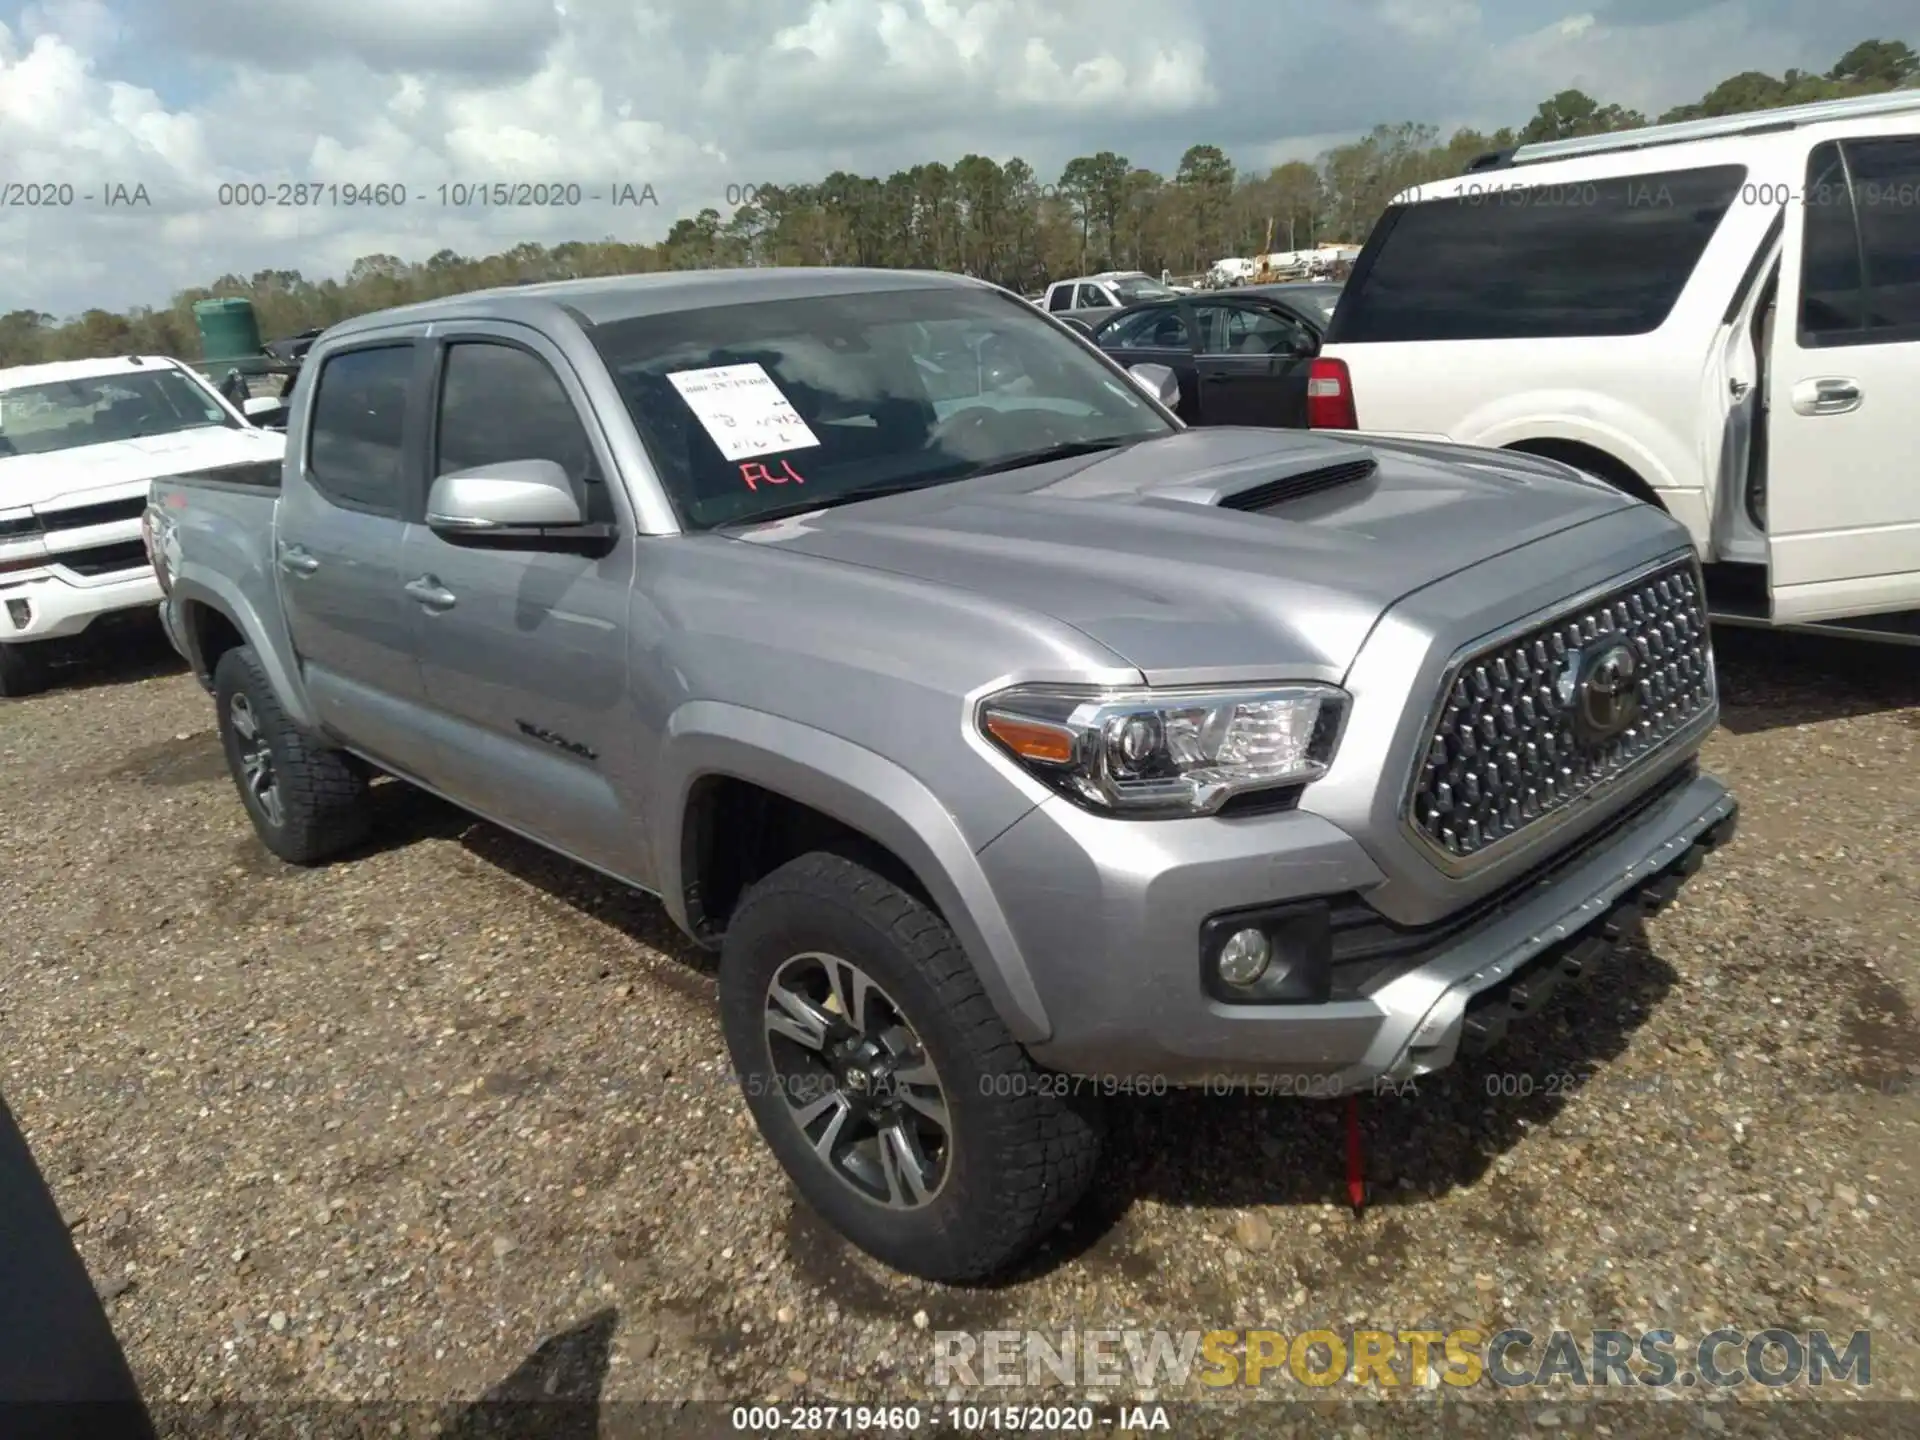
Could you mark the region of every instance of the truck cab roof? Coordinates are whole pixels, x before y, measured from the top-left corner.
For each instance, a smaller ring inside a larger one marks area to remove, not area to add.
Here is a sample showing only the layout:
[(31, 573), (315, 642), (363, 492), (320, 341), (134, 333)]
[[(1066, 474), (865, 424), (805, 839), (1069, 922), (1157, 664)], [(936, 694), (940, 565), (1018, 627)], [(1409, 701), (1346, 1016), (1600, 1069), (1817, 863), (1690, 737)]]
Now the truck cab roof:
[(1122, 280), (1150, 280), (1154, 278), (1141, 271), (1106, 271), (1054, 281), (1049, 288), (1082, 283), (1111, 282)]
[(752, 269), (666, 271), (500, 287), (425, 301), (343, 321), (325, 332), (329, 342), (364, 332), (389, 329), (397, 324), (484, 318), (512, 320), (553, 319), (558, 311), (585, 328), (651, 315), (731, 305), (864, 292), (882, 292), (936, 287), (992, 289), (986, 282), (938, 272), (846, 267), (776, 267)]

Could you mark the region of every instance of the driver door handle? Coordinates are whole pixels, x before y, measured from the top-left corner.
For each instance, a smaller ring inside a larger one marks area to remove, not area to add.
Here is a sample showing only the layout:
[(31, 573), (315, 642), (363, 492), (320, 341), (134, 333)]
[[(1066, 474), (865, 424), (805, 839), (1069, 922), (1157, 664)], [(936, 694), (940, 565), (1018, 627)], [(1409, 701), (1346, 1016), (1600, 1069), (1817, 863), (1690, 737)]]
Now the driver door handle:
[(279, 562), (282, 569), (291, 574), (300, 575), (310, 575), (316, 572), (321, 563), (300, 545), (287, 545), (282, 547)]
[(1863, 401), (1863, 393), (1857, 381), (1850, 378), (1822, 377), (1799, 381), (1792, 390), (1792, 407), (1798, 414), (1812, 416), (1848, 413), (1858, 408)]
[(417, 578), (404, 586), (405, 593), (427, 608), (439, 612), (450, 610), (457, 604), (457, 597), (438, 582), (436, 577), (429, 575)]

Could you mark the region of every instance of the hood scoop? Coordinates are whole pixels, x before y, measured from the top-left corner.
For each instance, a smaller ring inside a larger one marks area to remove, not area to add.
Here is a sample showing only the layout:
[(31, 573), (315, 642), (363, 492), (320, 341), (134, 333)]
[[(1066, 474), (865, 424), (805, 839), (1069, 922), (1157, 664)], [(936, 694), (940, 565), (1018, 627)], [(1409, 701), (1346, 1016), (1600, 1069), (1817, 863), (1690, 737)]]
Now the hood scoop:
[(1310, 495), (1360, 482), (1372, 476), (1378, 469), (1378, 463), (1371, 455), (1271, 480), (1225, 496), (1216, 502), (1219, 508), (1250, 512), (1265, 512)]
[(1147, 499), (1254, 513), (1268, 512), (1309, 496), (1361, 483), (1375, 475), (1380, 465), (1372, 450), (1346, 441), (1303, 439), (1280, 454), (1269, 451), (1199, 473), (1177, 484), (1152, 488)]

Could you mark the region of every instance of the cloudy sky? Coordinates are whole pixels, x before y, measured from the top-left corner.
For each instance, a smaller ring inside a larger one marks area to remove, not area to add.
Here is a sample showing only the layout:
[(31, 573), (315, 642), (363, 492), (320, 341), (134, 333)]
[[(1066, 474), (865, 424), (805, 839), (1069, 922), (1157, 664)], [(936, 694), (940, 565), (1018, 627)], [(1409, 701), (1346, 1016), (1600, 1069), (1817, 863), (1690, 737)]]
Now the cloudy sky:
[[(1312, 155), (1379, 122), (1416, 118), (1449, 127), (1523, 122), (1541, 98), (1567, 85), (1647, 111), (1688, 99), (1742, 68), (1824, 67), (1861, 37), (1920, 39), (1910, 0), (1316, 0), (391, 0), (0, 0), (0, 185), (36, 185), (62, 205), (0, 208), (0, 311), (161, 304), (181, 286), (268, 267), (338, 275), (359, 254), (489, 253), (525, 239), (658, 238), (673, 220), (761, 180), (804, 180), (838, 167), (880, 174), (923, 159), (1024, 155), (1049, 178), (1068, 157), (1108, 147), (1162, 171), (1193, 141), (1218, 142), (1243, 167)], [(407, 205), (383, 210), (221, 208), (221, 185), (300, 181), (406, 186)], [(441, 205), (442, 184), (569, 180), (604, 198), (542, 213)], [(658, 206), (614, 206), (615, 186), (649, 186)], [(141, 186), (149, 204), (108, 205)]]

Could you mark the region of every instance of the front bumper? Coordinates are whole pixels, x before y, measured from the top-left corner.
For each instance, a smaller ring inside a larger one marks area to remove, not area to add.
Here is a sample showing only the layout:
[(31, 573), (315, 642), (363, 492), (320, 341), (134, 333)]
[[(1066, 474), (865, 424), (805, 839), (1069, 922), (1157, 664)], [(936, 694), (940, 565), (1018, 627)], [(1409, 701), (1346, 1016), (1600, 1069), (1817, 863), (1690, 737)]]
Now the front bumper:
[[(1436, 923), (1397, 926), (1357, 901), (1381, 877), (1359, 845), (1322, 818), (1300, 811), (1239, 821), (1164, 822), (1150, 826), (1090, 816), (1061, 801), (1042, 805), (983, 850), (980, 857), (1035, 974), (1054, 1032), (1031, 1049), (1036, 1062), (1065, 1072), (1186, 1085), (1255, 1079), (1315, 1082), (1298, 1093), (1333, 1093), (1425, 1074), (1451, 1063), (1462, 1049), (1493, 1043), (1513, 1016), (1536, 1009), (1559, 978), (1599, 962), (1642, 912), (1666, 903), (1709, 850), (1731, 837), (1738, 807), (1722, 784), (1688, 765), (1668, 775), (1618, 815), (1534, 872)], [(1206, 918), (1232, 908), (1331, 896), (1348, 897), (1333, 924), (1357, 936), (1343, 960), (1336, 946), (1334, 998), (1320, 1003), (1265, 1005), (1225, 1003), (1202, 988), (1197, 937)], [(1363, 935), (1354, 930), (1356, 908), (1371, 919)]]
[(162, 591), (151, 568), (84, 584), (72, 584), (56, 575), (46, 575), (0, 586), (0, 643), (18, 643), (60, 639), (80, 634), (102, 616), (151, 606), (160, 600)]

